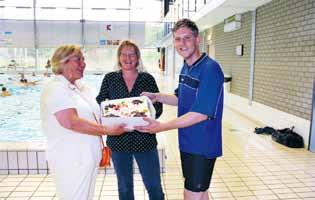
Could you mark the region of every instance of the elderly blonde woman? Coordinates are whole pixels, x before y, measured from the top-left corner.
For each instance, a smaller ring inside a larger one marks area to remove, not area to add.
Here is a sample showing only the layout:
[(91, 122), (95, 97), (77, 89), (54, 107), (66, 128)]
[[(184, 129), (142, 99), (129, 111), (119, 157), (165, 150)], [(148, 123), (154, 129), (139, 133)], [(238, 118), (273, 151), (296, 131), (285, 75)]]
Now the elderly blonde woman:
[[(165, 198), (162, 190), (160, 176), (160, 167), (157, 150), (157, 141), (155, 135), (141, 133), (137, 131), (132, 131), (118, 137), (107, 136), (107, 144), (112, 150), (112, 158), (118, 181), (119, 199), (122, 200), (134, 200), (133, 179), (133, 157), (136, 160), (145, 186), (148, 192), (150, 200), (161, 200)], [(139, 96), (142, 92), (159, 92), (155, 79), (148, 73), (144, 72), (141, 60), (140, 51), (136, 44), (130, 41), (123, 41), (118, 48), (117, 55), (117, 65), (120, 69), (117, 71), (111, 72), (105, 75), (97, 100), (98, 104), (107, 99), (115, 99)], [(157, 102), (154, 106), (156, 110), (156, 117), (160, 116), (162, 112), (162, 104)]]
[(123, 124), (112, 126), (104, 126), (99, 124), (100, 111), (94, 97), (90, 93), (91, 89), (78, 80), (82, 78), (85, 67), (84, 57), (79, 46), (73, 45), (65, 45), (58, 48), (55, 52), (51, 60), (52, 64), (52, 69), (55, 75), (44, 87), (41, 98), (41, 119), (43, 131), (47, 137), (47, 145), (46, 154), (49, 165), (53, 172), (56, 185), (57, 194), (61, 200), (87, 200), (92, 199), (98, 167), (101, 157), (101, 149), (100, 136), (105, 134), (115, 136), (122, 134), (126, 131)]

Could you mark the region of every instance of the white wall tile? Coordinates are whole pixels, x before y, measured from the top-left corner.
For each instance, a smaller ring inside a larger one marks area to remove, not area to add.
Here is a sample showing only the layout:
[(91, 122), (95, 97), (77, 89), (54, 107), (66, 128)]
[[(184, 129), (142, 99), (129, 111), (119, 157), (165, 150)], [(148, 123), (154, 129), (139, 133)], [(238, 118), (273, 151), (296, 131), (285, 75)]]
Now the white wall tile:
[(37, 154), (38, 164), (38, 168), (41, 169), (45, 169), (46, 172), (48, 168), (48, 167), (46, 159), (45, 152), (43, 151), (38, 151)]
[(15, 169), (17, 170), (18, 168), (17, 152), (15, 151), (9, 151), (8, 154), (9, 167), (10, 171), (12, 169), (16, 170)]
[(0, 169), (0, 175), (8, 175), (9, 174), (9, 170), (8, 169), (4, 170)]
[(20, 151), (22, 152), (17, 152), (18, 154), (18, 163), (19, 169), (24, 170), (28, 169), (27, 158), (27, 152), (25, 151)]
[(34, 151), (29, 151), (27, 152), (28, 156), (28, 165), (30, 170), (36, 170), (36, 172), (38, 168), (37, 159), (36, 152)]
[(10, 175), (14, 175), (18, 174), (18, 170), (14, 169), (15, 170), (9, 169), (9, 173)]
[(29, 174), (28, 170), (29, 171), (30, 170), (24, 169), (19, 169), (18, 172), (20, 174)]
[(38, 174), (38, 170), (36, 169), (37, 170), (31, 169), (27, 171), (29, 172), (27, 173), (32, 174)]
[(4, 169), (8, 169), (8, 160), (7, 162), (8, 158), (7, 155), (7, 151), (0, 151), (0, 170)]
[(42, 170), (43, 169), (39, 169), (38, 172), (38, 174), (48, 174), (48, 169)]
[(256, 102), (252, 102), (252, 106), (248, 104), (248, 99), (235, 95), (231, 93), (227, 93), (225, 97), (224, 96), (225, 101), (225, 105), (229, 106), (229, 107), (254, 121), (262, 126), (270, 126), (276, 129), (289, 128), (295, 126), (295, 130), (298, 134), (302, 136), (304, 140), (305, 148), (308, 148), (308, 144), (310, 129), (310, 121), (284, 112), (276, 109)]

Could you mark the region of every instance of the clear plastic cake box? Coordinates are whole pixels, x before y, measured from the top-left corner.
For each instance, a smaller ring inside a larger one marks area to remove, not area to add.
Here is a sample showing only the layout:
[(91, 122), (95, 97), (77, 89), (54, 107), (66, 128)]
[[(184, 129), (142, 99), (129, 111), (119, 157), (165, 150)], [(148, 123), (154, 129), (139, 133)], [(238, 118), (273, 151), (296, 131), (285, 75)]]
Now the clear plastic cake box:
[[(132, 127), (137, 126), (147, 125), (149, 123), (143, 120), (143, 116), (137, 117), (132, 117), (121, 115), (118, 118), (117, 115), (114, 117), (106, 116), (106, 117), (103, 115), (109, 115), (111, 111), (115, 112), (113, 108), (109, 108), (110, 111), (105, 111), (105, 107), (111, 105), (117, 106), (118, 105), (128, 104), (129, 105), (134, 100), (143, 102), (144, 104), (141, 105), (142, 108), (143, 106), (149, 110), (146, 114), (148, 114), (150, 118), (155, 119), (155, 114), (156, 112), (154, 107), (151, 101), (148, 97), (144, 96), (139, 96), (141, 97), (121, 98), (123, 99), (107, 100), (102, 102), (101, 105), (101, 121), (103, 125), (107, 125), (122, 124), (120, 123), (126, 124), (126, 125), (128, 129), (135, 129)], [(133, 107), (131, 105), (131, 111), (137, 108), (137, 106)]]

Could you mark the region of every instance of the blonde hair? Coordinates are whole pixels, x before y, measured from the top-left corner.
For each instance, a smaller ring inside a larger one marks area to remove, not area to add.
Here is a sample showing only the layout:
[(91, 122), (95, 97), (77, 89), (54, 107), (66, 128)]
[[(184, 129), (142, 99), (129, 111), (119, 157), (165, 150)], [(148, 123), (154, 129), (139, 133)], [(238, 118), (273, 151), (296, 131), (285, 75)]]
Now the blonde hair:
[(65, 62), (74, 54), (81, 54), (81, 47), (77, 45), (65, 45), (58, 47), (55, 51), (51, 59), (51, 64), (53, 73), (56, 74), (61, 74), (62, 70), (61, 68), (61, 64)]
[(140, 50), (138, 46), (133, 42), (129, 40), (125, 40), (121, 42), (117, 50), (117, 62), (115, 68), (116, 70), (120, 70), (121, 68), (120, 57), (122, 49), (126, 47), (132, 47), (135, 51), (138, 61), (136, 65), (136, 68), (138, 72), (144, 72), (145, 70), (145, 69), (142, 62)]

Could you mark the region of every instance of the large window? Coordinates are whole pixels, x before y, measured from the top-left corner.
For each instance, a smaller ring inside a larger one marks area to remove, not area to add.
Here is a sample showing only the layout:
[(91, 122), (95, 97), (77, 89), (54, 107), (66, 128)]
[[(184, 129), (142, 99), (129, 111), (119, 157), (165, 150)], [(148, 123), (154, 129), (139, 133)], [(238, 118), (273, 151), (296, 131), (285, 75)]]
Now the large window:
[[(35, 19), (40, 20), (81, 20), (81, 19), (97, 21), (161, 21), (161, 9), (162, 1), (152, 0), (101, 0), (49, 0), (51, 1), (43, 0), (0, 0), (0, 19), (12, 19), (27, 20), (34, 19), (34, 13), (35, 15)], [(34, 11), (34, 5), (35, 7), (35, 14)]]
[(155, 0), (84, 0), (56, 0), (52, 1), (42, 0), (0, 0), (0, 70), (46, 70), (45, 65), (50, 58), (57, 47), (63, 44), (77, 44), (83, 47), (85, 54), (87, 66), (86, 70), (111, 71), (116, 62), (116, 52), (118, 45), (121, 40), (129, 39), (137, 43), (141, 50), (144, 63), (149, 72), (158, 70), (158, 63), (159, 55), (157, 48), (162, 37), (163, 28), (163, 24), (159, 22), (161, 19), (161, 8), (162, 2)]
[(12, 71), (34, 71), (35, 69), (35, 49), (33, 48), (0, 48), (0, 68), (1, 70)]
[[(38, 51), (37, 68), (35, 68), (35, 52), (34, 48), (0, 48), (0, 71), (8, 72), (18, 71), (16, 72), (27, 71), (44, 71), (47, 69), (45, 67), (48, 59), (50, 59), (54, 52), (56, 48), (39, 48)], [(98, 71), (105, 72), (112, 71), (116, 65), (117, 59), (117, 48), (113, 47), (109, 48), (103, 48), (87, 47), (83, 48), (86, 64), (86, 71)], [(145, 48), (141, 50), (142, 60), (145, 67), (147, 71), (155, 73), (159, 71), (158, 64), (159, 54), (156, 48)]]
[(106, 71), (111, 71), (113, 70), (116, 63), (116, 48), (113, 47), (109, 48), (96, 48), (88, 47), (84, 49), (84, 53), (86, 62), (86, 70)]

